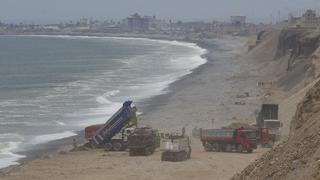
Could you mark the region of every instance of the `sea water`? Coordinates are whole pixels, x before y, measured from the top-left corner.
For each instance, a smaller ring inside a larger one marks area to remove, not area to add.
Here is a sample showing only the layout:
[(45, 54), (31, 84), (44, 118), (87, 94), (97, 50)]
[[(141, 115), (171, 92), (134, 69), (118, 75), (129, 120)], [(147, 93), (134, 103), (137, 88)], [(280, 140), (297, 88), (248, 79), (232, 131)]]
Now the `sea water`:
[(15, 164), (25, 155), (18, 153), (26, 149), (31, 148), (35, 145), (75, 135), (75, 131), (83, 129), (87, 125), (104, 122), (121, 106), (123, 101), (128, 100), (139, 101), (165, 92), (164, 89), (171, 83), (190, 72), (207, 61), (201, 57), (206, 51), (192, 43), (132, 38), (121, 38), (74, 36), (0, 36), (0, 168)]

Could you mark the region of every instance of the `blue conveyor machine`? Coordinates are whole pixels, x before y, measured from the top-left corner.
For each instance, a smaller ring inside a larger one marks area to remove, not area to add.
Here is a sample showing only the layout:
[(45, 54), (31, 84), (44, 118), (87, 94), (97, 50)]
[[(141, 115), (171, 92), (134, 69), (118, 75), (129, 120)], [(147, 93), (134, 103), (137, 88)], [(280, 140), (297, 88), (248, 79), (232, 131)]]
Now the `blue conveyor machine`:
[(132, 101), (127, 101), (125, 102), (124, 102), (122, 107), (106, 122), (104, 126), (99, 129), (95, 134), (92, 139), (94, 144), (99, 145), (103, 145), (107, 143), (118, 133), (124, 128), (130, 127), (136, 124), (137, 122), (136, 113), (137, 109), (135, 107), (131, 107), (132, 103)]

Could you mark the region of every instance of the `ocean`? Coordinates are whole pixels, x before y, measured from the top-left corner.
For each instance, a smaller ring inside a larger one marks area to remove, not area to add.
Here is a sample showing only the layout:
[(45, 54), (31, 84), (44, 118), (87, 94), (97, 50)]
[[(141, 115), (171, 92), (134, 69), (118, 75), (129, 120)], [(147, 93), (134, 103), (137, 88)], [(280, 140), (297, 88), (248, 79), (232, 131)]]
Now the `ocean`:
[(19, 159), (24, 158), (24, 154), (18, 153), (28, 149), (32, 149), (35, 145), (75, 135), (77, 131), (81, 130), (88, 125), (105, 122), (122, 104), (126, 100), (132, 100), (137, 103), (154, 96), (164, 93), (169, 84), (190, 73), (195, 68), (205, 63), (205, 59), (201, 57), (206, 51), (192, 43), (144, 39), (140, 38), (90, 37), (82, 36), (0, 36), (0, 168), (17, 164)]

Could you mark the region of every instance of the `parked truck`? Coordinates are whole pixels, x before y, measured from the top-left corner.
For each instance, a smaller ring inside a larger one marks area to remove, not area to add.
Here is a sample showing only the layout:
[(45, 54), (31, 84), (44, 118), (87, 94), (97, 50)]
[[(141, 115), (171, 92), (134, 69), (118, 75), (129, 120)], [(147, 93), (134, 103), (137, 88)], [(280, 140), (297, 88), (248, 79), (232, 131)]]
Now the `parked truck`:
[(276, 139), (275, 135), (270, 133), (268, 128), (258, 128), (257, 133), (257, 141), (260, 146), (261, 144), (261, 147), (272, 148), (276, 140)]
[(147, 156), (153, 154), (156, 148), (160, 146), (160, 137), (157, 132), (157, 130), (155, 130), (149, 127), (145, 127), (143, 128), (136, 128), (133, 133), (128, 136), (128, 142), (129, 154), (130, 156), (143, 155)]
[[(110, 139), (110, 141), (106, 142), (102, 147), (107, 151), (123, 151), (127, 149), (128, 136), (134, 131), (134, 128), (124, 128), (117, 134)], [(105, 125), (103, 124), (99, 124), (95, 125), (89, 126), (85, 128), (85, 138), (89, 140), (90, 141), (95, 133), (102, 127)]]
[(131, 107), (132, 103), (132, 101), (127, 101), (125, 102), (124, 102), (122, 107), (104, 124), (93, 125), (85, 128), (85, 135), (88, 139), (90, 143), (91, 147), (104, 147), (110, 150), (111, 149), (123, 149), (123, 148), (120, 144), (118, 139), (117, 143), (114, 138), (118, 133), (122, 134), (120, 139), (124, 140), (125, 137), (126, 139), (126, 133), (127, 133), (126, 129), (135, 125), (136, 125), (137, 121), (136, 114), (137, 109), (135, 107)]
[(257, 146), (257, 134), (256, 130), (252, 130), (241, 128), (237, 128), (239, 129), (200, 129), (200, 138), (204, 147), (205, 151), (213, 151), (217, 152), (221, 151), (226, 152), (230, 152), (235, 151), (240, 152), (247, 151), (248, 153), (252, 153), (255, 148), (256, 150)]
[(280, 137), (280, 128), (282, 127), (282, 123), (280, 121), (278, 117), (279, 109), (279, 105), (277, 104), (262, 104), (261, 109), (256, 120), (257, 121), (256, 123), (259, 128), (267, 128), (269, 131), (269, 133), (274, 135), (277, 141)]
[(171, 135), (167, 138), (162, 140), (161, 143), (161, 152), (162, 150), (161, 157), (161, 161), (183, 161), (190, 158), (191, 156), (191, 151), (192, 151), (189, 137), (185, 136), (184, 133), (181, 135)]

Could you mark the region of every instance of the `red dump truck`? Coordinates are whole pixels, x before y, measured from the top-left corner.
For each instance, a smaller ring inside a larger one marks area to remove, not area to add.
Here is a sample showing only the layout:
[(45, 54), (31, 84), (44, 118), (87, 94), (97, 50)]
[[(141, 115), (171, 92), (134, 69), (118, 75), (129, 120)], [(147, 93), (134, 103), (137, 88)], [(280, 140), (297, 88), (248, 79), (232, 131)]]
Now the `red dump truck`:
[(259, 145), (260, 143), (261, 147), (272, 148), (276, 140), (276, 135), (270, 133), (268, 128), (259, 128), (257, 131), (257, 140)]
[(241, 152), (247, 151), (248, 153), (252, 153), (254, 148), (255, 150), (257, 147), (257, 132), (254, 130), (250, 130), (242, 128), (237, 128), (239, 129), (200, 129), (200, 140), (201, 140), (205, 150), (207, 151), (211, 151), (220, 152), (218, 151), (226, 152), (230, 152), (234, 151)]

